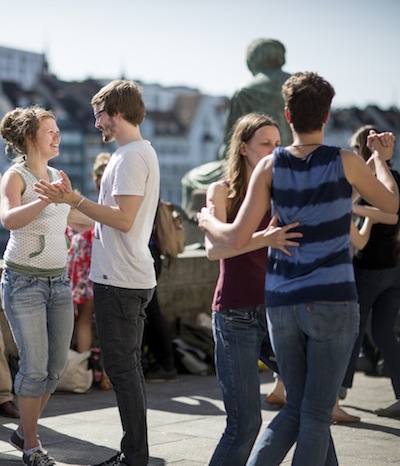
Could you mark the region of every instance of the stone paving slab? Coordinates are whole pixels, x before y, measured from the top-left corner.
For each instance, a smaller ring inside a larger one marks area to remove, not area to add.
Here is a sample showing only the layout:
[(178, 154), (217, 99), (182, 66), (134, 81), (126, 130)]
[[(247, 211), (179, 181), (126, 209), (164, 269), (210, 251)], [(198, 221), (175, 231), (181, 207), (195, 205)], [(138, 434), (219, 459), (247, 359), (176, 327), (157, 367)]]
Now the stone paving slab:
[[(171, 383), (148, 384), (148, 416), (150, 455), (150, 466), (202, 466), (207, 465), (225, 425), (225, 415), (219, 387), (214, 375), (200, 376), (180, 375), (178, 381)], [(58, 392), (52, 397), (39, 426), (39, 436), (59, 466), (84, 466), (97, 463), (112, 456), (118, 448), (122, 432), (114, 393), (93, 389), (91, 393), (82, 395)], [(361, 417), (360, 424), (332, 426), (332, 433), (341, 466), (367, 466), (400, 465), (400, 419), (391, 419), (376, 416), (372, 410), (389, 405), (395, 399), (389, 378), (371, 377), (357, 372), (353, 388), (341, 404), (350, 413)], [(21, 464), (21, 454), (8, 443), (9, 436), (16, 425), (14, 420), (0, 417), (0, 466), (16, 466)], [(268, 371), (260, 373), (262, 400), (272, 388), (273, 382), (272, 373)], [(263, 402), (263, 424), (261, 432), (277, 413)], [(290, 464), (293, 453), (292, 448), (282, 464), (286, 466)]]

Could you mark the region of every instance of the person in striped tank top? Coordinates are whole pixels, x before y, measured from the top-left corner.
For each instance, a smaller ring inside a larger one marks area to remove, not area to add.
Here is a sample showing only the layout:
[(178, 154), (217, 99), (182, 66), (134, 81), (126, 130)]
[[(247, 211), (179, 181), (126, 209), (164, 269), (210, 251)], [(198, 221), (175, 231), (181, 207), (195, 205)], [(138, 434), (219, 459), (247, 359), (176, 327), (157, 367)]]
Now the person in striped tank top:
[(266, 283), (266, 300), (268, 324), (278, 365), (287, 393), (287, 403), (265, 430), (249, 458), (248, 466), (280, 464), (295, 443), (292, 465), (338, 465), (330, 429), (333, 409), (358, 330), (359, 315), (356, 289), (350, 251), (350, 225), (352, 213), (352, 186), (373, 206), (390, 213), (396, 213), (399, 206), (398, 187), (385, 161), (391, 157), (395, 138), (392, 133), (372, 133), (367, 140), (373, 154), (376, 170), (375, 177), (362, 158), (350, 151), (324, 145), (324, 127), (329, 117), (331, 103), (335, 93), (330, 83), (314, 72), (299, 72), (292, 75), (282, 87), (286, 117), (292, 131), (293, 143), (285, 148), (278, 148), (259, 163), (253, 172), (245, 199), (233, 223), (228, 225), (218, 221), (209, 209), (204, 208), (199, 215), (199, 225), (213, 240), (241, 249), (249, 240), (266, 211), (271, 207), (272, 215), (278, 212), (278, 224), (282, 226), (298, 220), (298, 229), (303, 235), (298, 248), (288, 248), (292, 254), (288, 256), (282, 248), (269, 249)]

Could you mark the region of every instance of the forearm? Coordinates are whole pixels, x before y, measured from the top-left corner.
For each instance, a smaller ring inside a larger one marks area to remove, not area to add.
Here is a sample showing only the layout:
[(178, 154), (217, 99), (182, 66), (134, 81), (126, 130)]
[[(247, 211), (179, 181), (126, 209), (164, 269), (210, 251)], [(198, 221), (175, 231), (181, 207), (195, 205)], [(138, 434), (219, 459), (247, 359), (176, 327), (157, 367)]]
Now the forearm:
[(387, 190), (391, 193), (387, 208), (387, 212), (393, 213), (397, 213), (399, 209), (399, 193), (397, 184), (386, 162), (377, 157), (375, 159), (375, 164), (376, 176), (379, 181), (385, 186)]
[(116, 229), (125, 233), (129, 231), (132, 226), (132, 222), (129, 221), (118, 206), (110, 206), (98, 203), (78, 195), (73, 204), (80, 212), (97, 222)]
[(2, 222), (5, 229), (10, 230), (17, 230), (26, 226), (30, 223), (46, 208), (48, 204), (45, 200), (38, 199), (30, 203), (9, 209), (3, 209), (2, 216)]
[(68, 224), (70, 225), (74, 224), (75, 225), (79, 225), (82, 227), (87, 227), (84, 229), (86, 229), (93, 226), (94, 224), (94, 220), (81, 212), (77, 209), (75, 208), (71, 208), (70, 213), (68, 217)]
[(352, 221), (351, 225), (350, 236), (352, 245), (357, 249), (361, 250), (365, 247), (369, 240), (372, 226), (372, 223), (367, 217), (364, 222), (363, 226), (359, 231)]
[(381, 210), (371, 206), (355, 205), (354, 204), (353, 209), (354, 214), (363, 217), (368, 217), (374, 223), (378, 223), (394, 225), (398, 223), (398, 215), (385, 212), (381, 211)]
[(208, 239), (206, 234), (206, 250), (208, 259), (213, 261), (214, 260), (226, 259), (234, 257), (266, 247), (266, 239), (260, 234), (255, 233), (248, 243), (244, 247), (240, 249), (236, 249), (229, 247), (225, 244), (216, 242), (214, 243)]
[(201, 229), (205, 232), (206, 236), (211, 244), (216, 245), (221, 248), (228, 250), (234, 250), (239, 251), (239, 247), (235, 246), (235, 237), (233, 229), (233, 224), (229, 223), (225, 223), (221, 221), (212, 215), (208, 215), (206, 221), (204, 218), (201, 225)]

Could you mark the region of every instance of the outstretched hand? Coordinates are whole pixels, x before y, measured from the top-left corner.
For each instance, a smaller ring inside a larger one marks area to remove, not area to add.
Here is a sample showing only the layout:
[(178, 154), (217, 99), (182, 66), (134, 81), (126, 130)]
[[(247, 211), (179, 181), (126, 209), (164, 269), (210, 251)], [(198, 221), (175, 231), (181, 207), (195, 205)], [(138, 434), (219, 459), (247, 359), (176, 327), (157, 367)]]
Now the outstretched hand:
[(301, 244), (292, 239), (298, 238), (302, 238), (303, 234), (299, 232), (291, 232), (289, 231), (299, 226), (299, 222), (294, 222), (284, 226), (280, 227), (278, 225), (278, 215), (279, 214), (275, 213), (265, 230), (262, 231), (263, 235), (268, 241), (268, 246), (280, 250), (288, 256), (292, 256), (291, 252), (286, 247), (297, 247)]

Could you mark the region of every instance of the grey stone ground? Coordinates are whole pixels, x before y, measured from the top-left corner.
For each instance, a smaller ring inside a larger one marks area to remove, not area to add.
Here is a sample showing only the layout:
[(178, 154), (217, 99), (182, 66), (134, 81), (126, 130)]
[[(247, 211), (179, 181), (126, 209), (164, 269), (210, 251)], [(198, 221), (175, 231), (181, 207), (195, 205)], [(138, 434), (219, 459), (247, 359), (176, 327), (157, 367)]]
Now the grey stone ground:
[[(223, 430), (225, 421), (220, 392), (215, 376), (200, 376), (180, 375), (178, 381), (158, 384), (148, 384), (148, 417), (151, 466), (173, 465), (180, 466), (202, 466), (207, 464)], [(60, 466), (81, 466), (97, 463), (112, 456), (118, 448), (121, 434), (120, 422), (113, 392), (102, 392), (95, 388), (91, 393), (83, 395), (56, 393), (52, 398), (40, 422), (39, 434), (43, 443)], [(400, 465), (400, 420), (378, 417), (373, 413), (374, 409), (387, 406), (395, 400), (389, 378), (368, 377), (357, 372), (354, 386), (342, 404), (350, 413), (362, 417), (361, 423), (352, 425), (332, 425), (332, 432), (341, 466), (367, 466)], [(21, 454), (8, 444), (8, 438), (16, 425), (13, 420), (0, 417), (0, 466), (15, 466), (21, 464)], [(261, 373), (261, 391), (263, 399), (273, 386), (272, 375), (270, 371)], [(263, 402), (263, 428), (277, 414)], [(282, 464), (290, 464), (292, 450)]]

